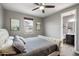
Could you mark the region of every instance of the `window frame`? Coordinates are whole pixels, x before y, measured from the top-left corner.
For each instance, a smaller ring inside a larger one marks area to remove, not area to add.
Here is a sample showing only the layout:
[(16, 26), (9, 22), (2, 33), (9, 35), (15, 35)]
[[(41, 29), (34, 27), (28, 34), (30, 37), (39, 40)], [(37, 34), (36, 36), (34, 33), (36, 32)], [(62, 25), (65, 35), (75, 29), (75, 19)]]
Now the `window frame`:
[[(30, 18), (24, 17), (23, 23), (24, 33), (28, 33), (32, 34), (33, 32), (33, 28), (34, 30), (33, 26), (34, 28), (34, 22), (33, 18)], [(24, 25), (25, 20), (29, 21), (30, 19), (33, 23), (32, 22), (33, 27), (32, 25), (32, 31), (27, 32), (29, 31), (26, 29), (25, 28), (25, 23)], [(25, 30), (26, 30), (26, 31), (25, 32)]]

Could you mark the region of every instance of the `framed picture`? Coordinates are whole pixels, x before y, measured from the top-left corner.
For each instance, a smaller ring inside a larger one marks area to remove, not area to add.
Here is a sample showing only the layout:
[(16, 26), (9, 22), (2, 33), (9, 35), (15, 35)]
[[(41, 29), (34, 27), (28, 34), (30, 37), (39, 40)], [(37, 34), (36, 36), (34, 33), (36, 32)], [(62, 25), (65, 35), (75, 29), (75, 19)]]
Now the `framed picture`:
[(17, 19), (11, 19), (10, 22), (11, 24), (10, 25), (11, 31), (19, 31), (20, 27), (20, 21)]

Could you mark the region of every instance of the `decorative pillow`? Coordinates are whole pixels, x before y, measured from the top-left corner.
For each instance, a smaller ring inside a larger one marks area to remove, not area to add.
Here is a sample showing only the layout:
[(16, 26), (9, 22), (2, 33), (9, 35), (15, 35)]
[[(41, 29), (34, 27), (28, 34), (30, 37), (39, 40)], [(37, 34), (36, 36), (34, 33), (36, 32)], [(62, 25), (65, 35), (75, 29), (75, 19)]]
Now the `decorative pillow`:
[(16, 35), (17, 38), (21, 40), (22, 40), (23, 43), (26, 44), (25, 39), (22, 37), (18, 35)]
[(2, 49), (5, 49), (11, 47), (13, 43), (13, 40), (9, 37), (3, 45), (2, 44)]
[(12, 46), (13, 42), (13, 37), (9, 37), (6, 41), (2, 46), (1, 51), (4, 55), (4, 53), (12, 54), (16, 54), (16, 52), (13, 48)]
[[(13, 42), (13, 46), (14, 48), (22, 53), (26, 52), (25, 46), (22, 40), (21, 40), (15, 36)], [(16, 52), (17, 52), (17, 51), (16, 50)]]
[(14, 39), (14, 36), (9, 36), (9, 39), (12, 40)]

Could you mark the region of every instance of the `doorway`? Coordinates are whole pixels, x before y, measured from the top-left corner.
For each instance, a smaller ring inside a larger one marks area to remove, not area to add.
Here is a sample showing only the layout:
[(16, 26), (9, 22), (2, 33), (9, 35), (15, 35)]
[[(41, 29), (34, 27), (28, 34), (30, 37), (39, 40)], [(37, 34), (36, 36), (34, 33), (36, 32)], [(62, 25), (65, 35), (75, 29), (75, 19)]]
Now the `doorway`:
[[(63, 43), (62, 48), (62, 50), (64, 54), (61, 55), (74, 55), (74, 49), (76, 49), (76, 43), (75, 45), (76, 39), (76, 10), (72, 10), (67, 12), (66, 12), (62, 14), (61, 15), (61, 38), (63, 42), (62, 45)], [(69, 51), (69, 52), (68, 53), (68, 51)]]

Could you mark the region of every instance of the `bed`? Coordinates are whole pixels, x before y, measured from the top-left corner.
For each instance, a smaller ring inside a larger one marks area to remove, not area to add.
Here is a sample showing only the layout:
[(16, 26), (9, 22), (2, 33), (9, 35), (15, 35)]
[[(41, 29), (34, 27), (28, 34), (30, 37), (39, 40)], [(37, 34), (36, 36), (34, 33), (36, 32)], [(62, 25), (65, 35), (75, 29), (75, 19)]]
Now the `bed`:
[[(25, 40), (26, 42), (25, 47), (27, 52), (26, 53), (22, 53), (16, 55), (18, 56), (46, 56), (56, 51), (59, 51), (59, 49), (58, 45), (54, 42), (52, 42), (43, 38), (35, 37), (31, 37), (33, 38), (26, 38)], [(59, 54), (58, 53), (58, 55), (59, 55)]]
[[(5, 29), (0, 29), (0, 55), (10, 55), (23, 56), (44, 56), (51, 55), (51, 53), (58, 51), (59, 51), (59, 47), (55, 41), (50, 41), (54, 39), (49, 39), (48, 37), (40, 36), (28, 38), (24, 38), (24, 39), (26, 43), (27, 44), (24, 44), (24, 45), (26, 52), (27, 53), (21, 53), (17, 54), (13, 47), (14, 43), (14, 40), (16, 42), (15, 40), (14, 37), (15, 36), (9, 36), (9, 34), (7, 30)], [(15, 39), (17, 40), (20, 40), (21, 42), (20, 43), (22, 42), (23, 44), (23, 42), (19, 39)], [(21, 44), (19, 44), (19, 45), (23, 45)], [(5, 37), (5, 35), (6, 35), (6, 36)], [(20, 41), (17, 42), (18, 44), (18, 42)], [(22, 49), (22, 48), (21, 47), (21, 49)]]

